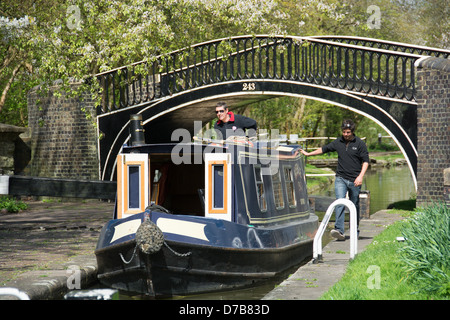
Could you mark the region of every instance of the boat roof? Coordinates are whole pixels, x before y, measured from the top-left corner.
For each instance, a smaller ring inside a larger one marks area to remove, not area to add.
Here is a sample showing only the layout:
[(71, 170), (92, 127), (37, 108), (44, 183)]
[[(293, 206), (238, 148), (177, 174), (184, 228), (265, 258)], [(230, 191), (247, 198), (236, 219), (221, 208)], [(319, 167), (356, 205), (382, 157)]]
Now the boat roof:
[(202, 142), (180, 143), (168, 143), (144, 144), (133, 146), (124, 146), (122, 153), (131, 153), (135, 152), (153, 154), (168, 154), (172, 153), (173, 149), (177, 147), (177, 152), (181, 150), (192, 154), (208, 152), (213, 153), (220, 153), (233, 152), (236, 148), (253, 150), (264, 149), (273, 151), (268, 153), (276, 152), (281, 156), (295, 156), (301, 147), (298, 145), (281, 145), (276, 142), (270, 141), (257, 141), (250, 143), (244, 143), (233, 141), (226, 141), (220, 142), (214, 141), (210, 141), (207, 143)]

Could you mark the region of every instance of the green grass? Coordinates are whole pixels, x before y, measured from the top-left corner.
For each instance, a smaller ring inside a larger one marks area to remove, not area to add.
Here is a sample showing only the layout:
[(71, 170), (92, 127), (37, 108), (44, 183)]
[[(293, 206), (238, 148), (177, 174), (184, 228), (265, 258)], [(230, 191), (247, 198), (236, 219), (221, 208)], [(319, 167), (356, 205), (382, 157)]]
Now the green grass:
[[(320, 298), (323, 300), (423, 300), (430, 299), (435, 300), (450, 299), (450, 210), (442, 204), (437, 204), (413, 212), (405, 211), (409, 217), (390, 226), (375, 238), (371, 244), (349, 264), (344, 277)], [(400, 242), (395, 239), (401, 236), (405, 237), (406, 241)]]
[[(325, 176), (321, 177), (308, 177), (307, 180), (307, 185), (308, 191), (309, 193), (313, 193), (332, 183), (333, 179), (333, 177)], [(305, 169), (306, 174), (327, 174), (334, 173), (331, 169), (327, 168), (318, 168), (312, 165), (308, 164), (306, 164)]]
[[(410, 293), (416, 290), (404, 281), (404, 275), (402, 267), (400, 263), (397, 251), (404, 244), (396, 241), (396, 237), (401, 236), (400, 223), (396, 223), (377, 236), (364, 252), (356, 256), (354, 260), (350, 262), (342, 279), (320, 298), (326, 300), (376, 300), (399, 299), (422, 299), (426, 297)], [(375, 270), (379, 270), (379, 289), (377, 289), (376, 277)]]

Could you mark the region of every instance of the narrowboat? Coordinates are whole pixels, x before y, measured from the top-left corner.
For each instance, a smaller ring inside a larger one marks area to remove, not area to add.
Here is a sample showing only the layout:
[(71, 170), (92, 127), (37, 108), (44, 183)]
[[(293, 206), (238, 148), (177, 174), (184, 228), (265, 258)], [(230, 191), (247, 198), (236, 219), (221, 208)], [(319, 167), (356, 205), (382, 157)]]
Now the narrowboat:
[(250, 286), (277, 276), (312, 257), (312, 248), (314, 236), (318, 228), (318, 217), (312, 212), (308, 199), (304, 167), (304, 158), (297, 145), (280, 145), (270, 141), (234, 141), (196, 141), (188, 143), (141, 144), (124, 147), (117, 158), (117, 196), (114, 217), (102, 229), (95, 252), (98, 264), (98, 279), (102, 284), (116, 289), (156, 296), (174, 296), (235, 289)]

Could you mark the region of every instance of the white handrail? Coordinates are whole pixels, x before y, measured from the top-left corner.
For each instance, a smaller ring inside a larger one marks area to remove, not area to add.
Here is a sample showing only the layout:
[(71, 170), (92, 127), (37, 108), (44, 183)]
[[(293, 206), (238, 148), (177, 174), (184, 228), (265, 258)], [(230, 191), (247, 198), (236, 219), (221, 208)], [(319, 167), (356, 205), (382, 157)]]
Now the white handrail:
[(357, 213), (355, 205), (350, 200), (342, 198), (334, 201), (328, 208), (324, 217), (314, 238), (313, 247), (313, 263), (315, 264), (322, 260), (322, 237), (324, 232), (333, 212), (335, 207), (339, 205), (343, 205), (350, 209), (350, 259), (354, 259), (357, 252)]
[(13, 296), (14, 296), (21, 300), (30, 300), (29, 296), (24, 292), (19, 290), (20, 289), (9, 287), (3, 287), (5, 288), (0, 288), (0, 295)]

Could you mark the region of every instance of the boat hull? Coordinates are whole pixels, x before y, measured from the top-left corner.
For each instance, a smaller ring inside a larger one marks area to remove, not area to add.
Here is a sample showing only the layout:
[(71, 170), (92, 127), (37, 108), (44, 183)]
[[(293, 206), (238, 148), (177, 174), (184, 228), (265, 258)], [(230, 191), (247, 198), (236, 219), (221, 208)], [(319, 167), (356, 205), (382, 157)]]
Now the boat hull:
[[(161, 250), (156, 253), (148, 255), (135, 249), (135, 241), (131, 240), (114, 246), (96, 250), (98, 266), (98, 277), (100, 282), (107, 286), (121, 290), (159, 296), (174, 296), (235, 289), (251, 286), (263, 281), (273, 278), (311, 258), (312, 254), (312, 240), (306, 240), (281, 248), (248, 249), (236, 248), (221, 248), (208, 246), (166, 242), (169, 247), (163, 246)], [(128, 264), (123, 261), (132, 257)]]
[[(122, 290), (153, 295), (174, 296), (226, 290), (249, 286), (274, 277), (312, 257), (312, 249), (313, 239), (318, 226), (318, 217), (312, 214), (308, 217), (280, 225), (259, 228), (249, 225), (242, 225), (227, 221), (202, 217), (172, 215), (160, 212), (148, 211), (128, 218), (112, 220), (103, 227), (95, 253), (98, 265), (98, 280), (106, 286)], [(149, 223), (163, 234), (164, 242), (154, 253), (144, 253), (136, 243), (136, 235), (147, 218)]]

